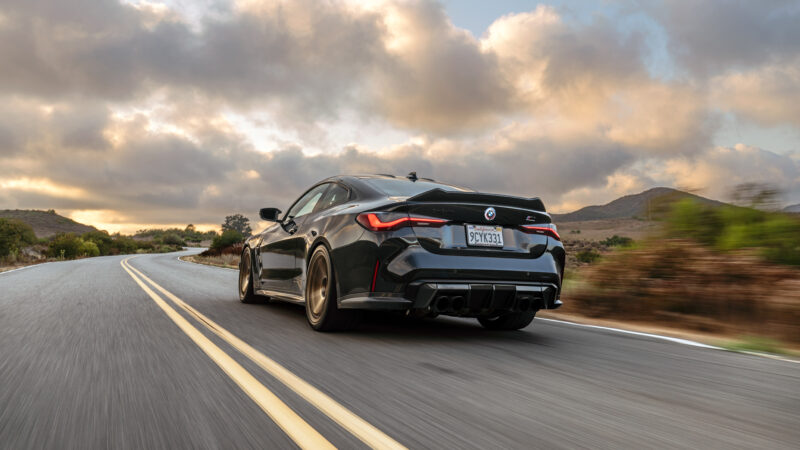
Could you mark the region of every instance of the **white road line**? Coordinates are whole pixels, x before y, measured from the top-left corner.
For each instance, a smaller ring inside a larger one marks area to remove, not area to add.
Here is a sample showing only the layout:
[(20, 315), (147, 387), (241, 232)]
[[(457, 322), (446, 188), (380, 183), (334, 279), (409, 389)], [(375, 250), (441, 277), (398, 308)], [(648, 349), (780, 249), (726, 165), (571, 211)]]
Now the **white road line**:
[(536, 318), (536, 320), (540, 320), (565, 324), (580, 327), (596, 329), (610, 331), (614, 332), (658, 339), (695, 347), (723, 350), (723, 348), (689, 340), (654, 334), (601, 326), (595, 325), (584, 324), (554, 319), (542, 318)]
[[(535, 318), (538, 320), (564, 324), (579, 327), (602, 330), (632, 335), (657, 339), (694, 347), (735, 352), (721, 347), (706, 344), (690, 340), (654, 334), (609, 327), (579, 323), (547, 318)], [(742, 351), (736, 353), (743, 353), (755, 356), (761, 356), (777, 360), (794, 363), (800, 363), (800, 360), (789, 359), (772, 354), (748, 351)]]
[(0, 276), (6, 274), (22, 270), (31, 268), (48, 264), (49, 264), (53, 261), (49, 262), (42, 263), (36, 264), (34, 264), (6, 271), (0, 272)]

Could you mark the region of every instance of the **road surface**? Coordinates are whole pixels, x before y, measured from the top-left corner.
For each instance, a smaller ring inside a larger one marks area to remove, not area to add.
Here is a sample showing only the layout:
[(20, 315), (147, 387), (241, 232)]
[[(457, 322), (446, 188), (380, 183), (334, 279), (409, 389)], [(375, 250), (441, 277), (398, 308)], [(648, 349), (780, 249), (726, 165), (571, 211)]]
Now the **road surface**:
[(281, 304), (247, 305), (239, 303), (236, 293), (237, 271), (180, 262), (174, 254), (107, 257), (46, 264), (0, 275), (0, 448), (218, 448), (367, 447), (453, 448), (796, 448), (800, 440), (800, 364), (541, 320), (520, 332), (486, 332), (473, 320), (445, 319), (413, 321), (380, 315), (354, 333), (323, 334), (309, 330), (301, 307)]

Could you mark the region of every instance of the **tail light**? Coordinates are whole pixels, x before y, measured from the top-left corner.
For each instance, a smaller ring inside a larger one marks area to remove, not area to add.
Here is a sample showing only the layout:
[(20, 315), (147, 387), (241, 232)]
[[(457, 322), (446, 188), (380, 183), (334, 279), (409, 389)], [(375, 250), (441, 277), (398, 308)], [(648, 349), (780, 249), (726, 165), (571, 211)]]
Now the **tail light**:
[(365, 228), (372, 231), (389, 231), (398, 229), (403, 227), (418, 226), (425, 226), (432, 227), (441, 226), (449, 221), (435, 218), (421, 217), (411, 217), (406, 214), (390, 213), (363, 213), (357, 216), (357, 222)]
[(554, 238), (559, 241), (561, 241), (560, 235), (558, 234), (556, 224), (540, 224), (538, 225), (522, 225), (520, 228), (523, 232), (531, 234), (539, 234)]

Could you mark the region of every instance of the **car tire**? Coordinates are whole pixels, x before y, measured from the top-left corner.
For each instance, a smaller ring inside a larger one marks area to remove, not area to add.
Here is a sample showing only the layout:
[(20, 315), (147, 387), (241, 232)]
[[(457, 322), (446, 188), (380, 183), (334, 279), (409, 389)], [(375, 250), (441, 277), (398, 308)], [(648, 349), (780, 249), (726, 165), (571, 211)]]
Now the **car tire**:
[(251, 252), (247, 248), (242, 254), (239, 266), (239, 279), (238, 288), (240, 302), (248, 304), (263, 303), (266, 298), (255, 294), (253, 283)]
[(305, 298), (305, 304), (307, 320), (312, 329), (319, 331), (341, 331), (355, 328), (360, 320), (360, 311), (340, 310), (337, 304), (337, 286), (330, 256), (328, 250), (324, 245), (320, 245), (314, 250), (308, 264), (306, 281)]
[(518, 312), (501, 314), (501, 315), (493, 317), (479, 317), (478, 320), (485, 329), (492, 330), (517, 330), (527, 327), (533, 320), (536, 313), (535, 311), (529, 311), (525, 312)]

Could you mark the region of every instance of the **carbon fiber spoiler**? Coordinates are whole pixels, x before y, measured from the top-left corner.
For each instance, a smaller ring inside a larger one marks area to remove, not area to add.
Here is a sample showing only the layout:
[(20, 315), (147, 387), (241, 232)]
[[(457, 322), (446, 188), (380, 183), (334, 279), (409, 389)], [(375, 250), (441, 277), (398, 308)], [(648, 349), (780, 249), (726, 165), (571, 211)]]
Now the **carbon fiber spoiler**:
[(407, 199), (408, 202), (437, 202), (472, 203), (485, 204), (491, 206), (506, 206), (532, 210), (542, 212), (546, 212), (543, 202), (537, 197), (531, 198), (527, 198), (504, 195), (473, 192), (467, 192), (447, 191), (437, 188), (414, 196)]

